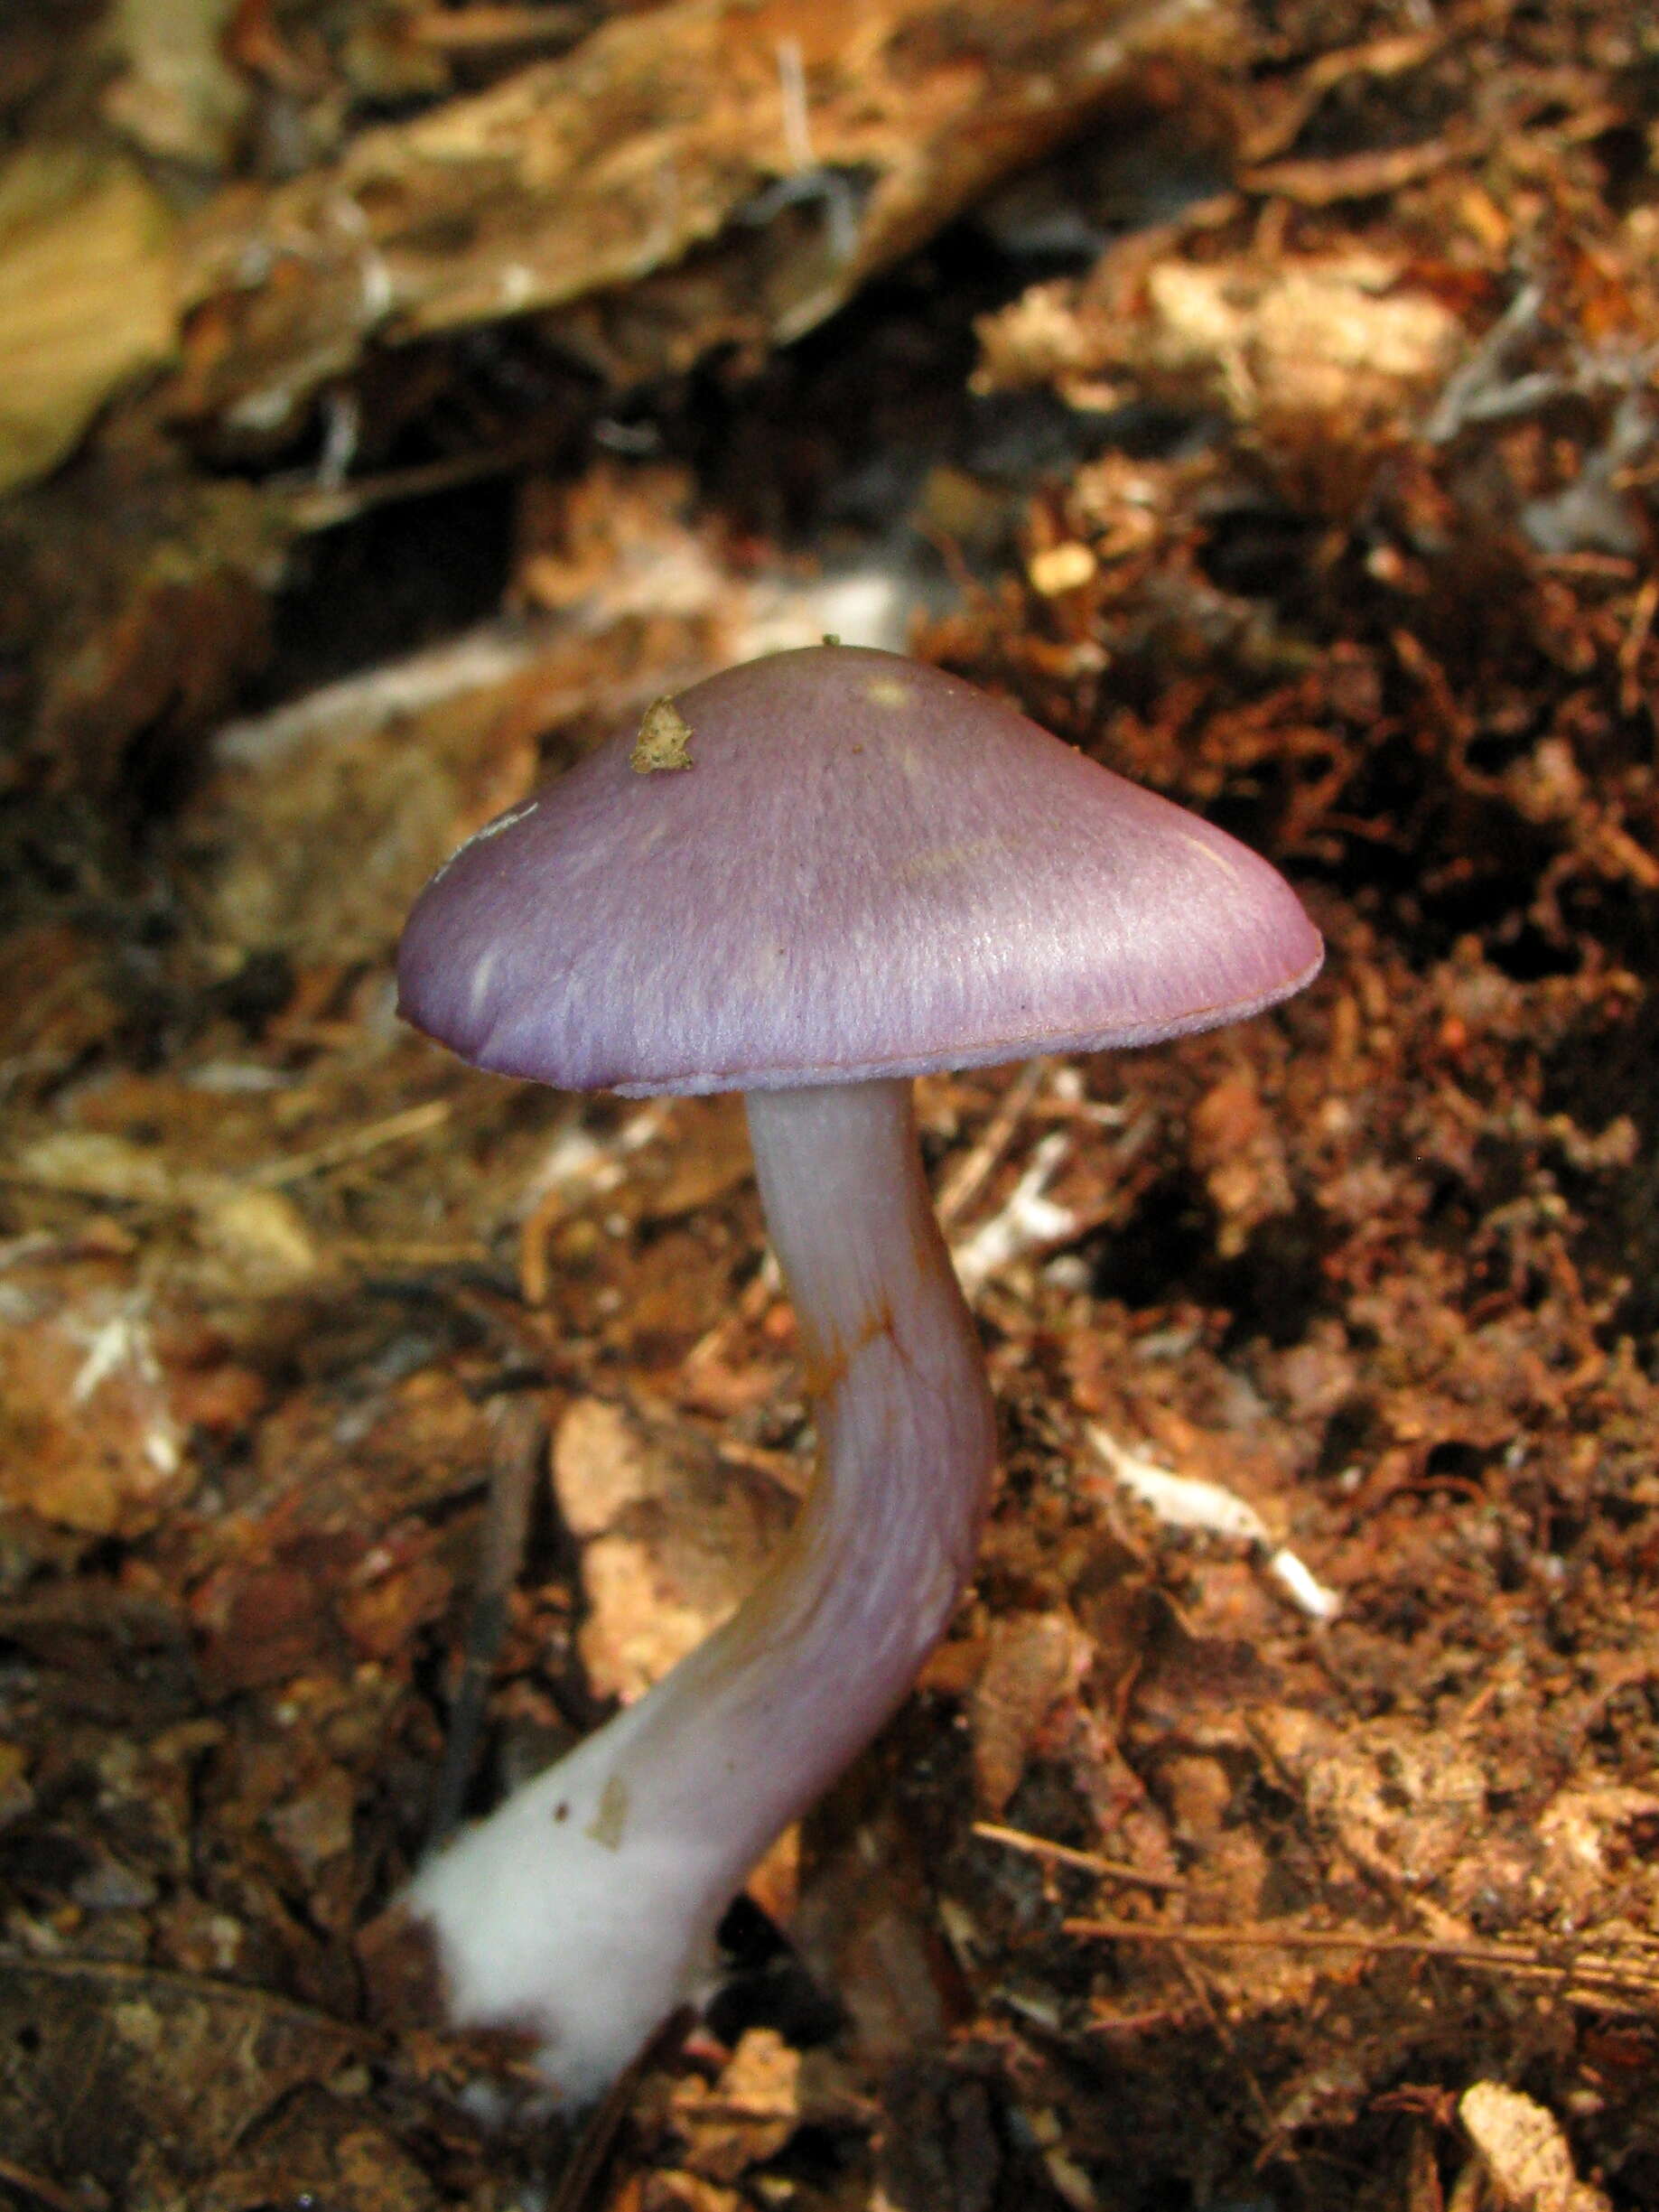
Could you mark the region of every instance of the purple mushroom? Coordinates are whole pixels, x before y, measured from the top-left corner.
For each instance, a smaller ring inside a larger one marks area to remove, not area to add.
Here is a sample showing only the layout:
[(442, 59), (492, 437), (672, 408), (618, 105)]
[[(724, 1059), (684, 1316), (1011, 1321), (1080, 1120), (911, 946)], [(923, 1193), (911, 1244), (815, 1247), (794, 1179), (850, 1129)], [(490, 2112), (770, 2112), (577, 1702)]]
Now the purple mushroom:
[(752, 1863), (892, 1714), (969, 1581), (994, 1464), (994, 1421), (980, 1347), (932, 1210), (914, 1131), (910, 1077), (1045, 1053), (1147, 1044), (1252, 1014), (1302, 987), (1320, 966), (1321, 940), (1281, 876), (1220, 830), (1113, 774), (959, 679), (888, 653), (829, 645), (754, 660), (688, 689), (467, 843), (421, 894), (398, 956), (403, 1013), (478, 1065), (564, 1087), (641, 1094), (743, 1091), (765, 1217), (796, 1310), (820, 1439), (819, 1475), (781, 1555), (734, 1617), (654, 1688), (423, 1867), (403, 1902), (433, 1945), (453, 2021), (528, 2030), (546, 2081), (573, 2104), (597, 2095), (709, 1971), (713, 1927)]

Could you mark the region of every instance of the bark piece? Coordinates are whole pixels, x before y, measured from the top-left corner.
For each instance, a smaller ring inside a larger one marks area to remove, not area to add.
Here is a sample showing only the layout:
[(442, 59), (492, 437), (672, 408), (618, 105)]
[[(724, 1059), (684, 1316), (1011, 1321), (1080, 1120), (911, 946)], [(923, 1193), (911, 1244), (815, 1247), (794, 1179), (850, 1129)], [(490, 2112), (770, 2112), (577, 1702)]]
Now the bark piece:
[(622, 315), (564, 322), (562, 332), (620, 384), (689, 362), (720, 341), (782, 342), (821, 322), (875, 272), (909, 252), (1002, 177), (1037, 159), (1079, 127), (1139, 59), (1187, 43), (1225, 48), (1235, 27), (1232, 8), (1206, 0), (1059, 0), (1036, 10), (1017, 0), (854, 0), (832, 11), (806, 0), (684, 0), (605, 24), (571, 55), (529, 67), (492, 89), (359, 136), (338, 162), (258, 201), (228, 195), (207, 212), (191, 251), (190, 293), (197, 312), (175, 404), (181, 413), (263, 435), (291, 423), (322, 384), (351, 372), (370, 340), (393, 343), (624, 293)]

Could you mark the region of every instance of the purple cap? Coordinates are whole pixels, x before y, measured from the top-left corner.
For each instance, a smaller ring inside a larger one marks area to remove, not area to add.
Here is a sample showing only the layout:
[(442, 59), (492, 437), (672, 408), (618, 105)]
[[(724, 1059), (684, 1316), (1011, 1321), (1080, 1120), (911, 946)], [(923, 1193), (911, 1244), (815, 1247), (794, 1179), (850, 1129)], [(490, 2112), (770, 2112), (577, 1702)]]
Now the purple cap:
[(1218, 829), (1107, 770), (957, 677), (883, 651), (829, 646), (781, 653), (722, 672), (650, 710), (643, 734), (621, 733), (537, 796), (480, 830), (433, 876), (413, 910), (398, 954), (401, 1012), (477, 1065), (564, 1087), (646, 1094), (770, 1088), (989, 1064), (1045, 1052), (1144, 1044), (1244, 1016), (1291, 994), (1318, 973), (1322, 942), (1291, 891), (1268, 863)]

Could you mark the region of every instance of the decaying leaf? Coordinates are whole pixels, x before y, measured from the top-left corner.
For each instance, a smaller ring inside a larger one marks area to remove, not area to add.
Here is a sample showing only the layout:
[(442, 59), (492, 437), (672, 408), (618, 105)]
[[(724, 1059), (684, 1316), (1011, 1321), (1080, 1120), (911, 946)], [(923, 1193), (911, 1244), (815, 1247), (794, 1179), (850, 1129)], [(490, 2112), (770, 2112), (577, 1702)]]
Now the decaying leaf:
[(248, 1988), (116, 1963), (9, 1961), (0, 1979), (0, 2104), (7, 2114), (6, 2156), (25, 2168), (95, 2176), (107, 2188), (125, 2189), (141, 2156), (148, 2153), (174, 2182), (211, 2170), (255, 2119), (274, 2110), (299, 2084), (329, 2077), (360, 2048), (360, 2039), (325, 2017)]

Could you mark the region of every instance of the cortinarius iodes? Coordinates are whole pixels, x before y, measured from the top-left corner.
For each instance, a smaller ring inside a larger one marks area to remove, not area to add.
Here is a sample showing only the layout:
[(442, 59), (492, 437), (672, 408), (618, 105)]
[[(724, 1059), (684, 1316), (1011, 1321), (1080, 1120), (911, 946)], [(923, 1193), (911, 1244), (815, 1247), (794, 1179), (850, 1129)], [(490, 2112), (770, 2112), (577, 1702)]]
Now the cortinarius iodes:
[(424, 1867), (403, 1902), (432, 1937), (455, 2022), (528, 2030), (546, 2079), (573, 2103), (597, 2094), (706, 1972), (713, 1927), (755, 1859), (882, 1726), (946, 1625), (972, 1570), (994, 1461), (994, 1423), (979, 1344), (933, 1214), (913, 1129), (910, 1077), (1049, 1053), (1145, 1045), (1256, 1013), (1308, 984), (1321, 964), (1320, 938), (1275, 870), (1217, 828), (1116, 776), (963, 681), (897, 656), (832, 645), (760, 658), (693, 686), (470, 840), (425, 888), (398, 957), (402, 1011), (421, 1028), (482, 1067), (566, 1087), (629, 1094), (744, 1092), (764, 1213), (797, 1313), (821, 1446), (818, 1478), (779, 1559), (732, 1619), (657, 1685)]

